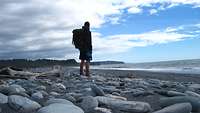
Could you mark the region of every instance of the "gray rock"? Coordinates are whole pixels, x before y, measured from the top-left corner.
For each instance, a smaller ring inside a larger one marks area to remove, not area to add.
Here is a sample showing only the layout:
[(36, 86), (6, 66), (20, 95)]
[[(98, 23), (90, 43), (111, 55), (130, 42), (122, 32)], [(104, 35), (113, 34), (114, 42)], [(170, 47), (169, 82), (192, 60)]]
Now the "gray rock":
[(28, 98), (16, 95), (12, 95), (8, 97), (8, 103), (10, 107), (19, 112), (24, 112), (35, 111), (41, 107), (41, 105), (36, 102), (29, 99)]
[(84, 111), (80, 108), (74, 105), (65, 104), (55, 103), (53, 104), (51, 104), (47, 106), (43, 107), (40, 109), (39, 109), (37, 113), (84, 113)]
[(96, 96), (98, 97), (94, 97), (98, 100), (100, 106), (101, 105), (106, 105), (106, 107), (116, 110), (122, 111), (125, 112), (143, 113), (146, 113), (151, 111), (152, 110), (150, 105), (148, 103), (135, 101), (127, 101), (119, 100), (107, 97), (101, 96)]
[(61, 95), (61, 94), (58, 93), (53, 91), (54, 92), (50, 92), (49, 94), (54, 97), (57, 97)]
[(157, 90), (153, 92), (160, 94), (161, 95), (162, 95), (170, 97), (179, 96), (186, 96), (186, 94), (184, 93), (179, 92), (175, 91), (171, 91), (161, 90)]
[(4, 95), (5, 94), (0, 93), (0, 104), (3, 104), (8, 103), (8, 96)]
[(185, 93), (186, 95), (196, 97), (200, 99), (200, 94), (199, 94), (195, 92), (190, 91), (186, 91)]
[(188, 86), (189, 89), (193, 91), (200, 90), (200, 84), (190, 84), (192, 85)]
[(9, 86), (9, 90), (12, 92), (25, 92), (26, 90), (19, 85), (15, 84)]
[(20, 93), (24, 93), (26, 90), (19, 85), (13, 84), (14, 85), (6, 86), (4, 87), (1, 92), (7, 95), (19, 93), (20, 95)]
[(86, 96), (88, 97), (83, 97), (83, 101), (81, 103), (81, 107), (84, 111), (84, 112), (88, 113), (94, 110), (95, 107), (98, 107), (98, 102), (95, 98), (91, 96)]
[(168, 91), (167, 94), (167, 96), (172, 96), (170, 97), (177, 96), (186, 96), (186, 94), (180, 92), (174, 91)]
[(92, 92), (93, 91), (96, 95), (97, 96), (104, 96), (105, 95), (104, 91), (95, 84), (91, 85)]
[(65, 94), (65, 99), (66, 99), (72, 102), (73, 103), (77, 102), (76, 101), (76, 99), (68, 93)]
[(96, 107), (93, 112), (94, 113), (112, 113), (110, 109), (98, 107)]
[(40, 92), (35, 92), (37, 93), (34, 93), (30, 96), (35, 100), (39, 100), (44, 98), (42, 93)]
[(91, 89), (93, 88), (85, 88), (79, 92), (81, 93), (81, 94), (85, 96), (96, 96), (96, 93)]
[(7, 95), (17, 95), (29, 98), (30, 96), (25, 92), (12, 92)]
[(73, 103), (65, 99), (58, 99), (52, 98), (48, 100), (47, 101), (45, 104), (47, 106), (51, 104), (58, 103), (60, 104), (73, 105)]
[(36, 87), (36, 90), (46, 90), (46, 87), (42, 85), (43, 86), (40, 86)]
[(61, 83), (56, 83), (52, 85), (52, 89), (55, 91), (60, 92), (62, 92), (66, 90), (66, 87)]
[(178, 103), (180, 104), (175, 104), (164, 108), (158, 111), (152, 113), (191, 113), (192, 107), (190, 103)]
[(179, 103), (187, 103), (187, 102), (191, 104), (192, 106), (192, 111), (196, 112), (200, 111), (200, 99), (196, 98), (197, 97), (187, 96), (178, 96), (174, 97), (162, 98), (160, 101), (160, 105), (161, 107), (165, 107), (171, 105)]
[(118, 88), (117, 90), (115, 86), (106, 86), (101, 88), (104, 92), (109, 93), (116, 92), (120, 92), (120, 90)]

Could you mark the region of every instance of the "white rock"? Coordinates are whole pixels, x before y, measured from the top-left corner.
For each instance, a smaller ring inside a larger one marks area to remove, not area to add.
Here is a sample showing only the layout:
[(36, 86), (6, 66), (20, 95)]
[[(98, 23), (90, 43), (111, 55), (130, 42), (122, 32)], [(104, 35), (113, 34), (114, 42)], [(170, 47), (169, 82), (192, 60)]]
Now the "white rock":
[(19, 112), (25, 112), (34, 111), (40, 108), (42, 106), (36, 102), (29, 99), (28, 98), (16, 95), (12, 95), (8, 97), (8, 103), (10, 107)]
[(74, 105), (63, 104), (57, 103), (53, 103), (55, 104), (51, 104), (47, 106), (43, 107), (40, 109), (39, 109), (37, 113), (84, 113), (84, 111), (80, 108)]

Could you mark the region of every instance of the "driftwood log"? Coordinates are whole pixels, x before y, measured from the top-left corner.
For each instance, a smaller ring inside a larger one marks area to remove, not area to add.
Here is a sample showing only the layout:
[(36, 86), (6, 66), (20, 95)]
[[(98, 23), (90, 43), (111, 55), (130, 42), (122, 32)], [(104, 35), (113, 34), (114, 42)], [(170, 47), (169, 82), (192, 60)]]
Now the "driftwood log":
[(0, 69), (0, 79), (6, 78), (19, 79), (24, 79), (35, 78), (40, 77), (38, 78), (42, 77), (41, 78), (54, 76), (55, 77), (60, 77), (62, 74), (62, 72), (60, 68), (59, 69), (57, 68), (50, 71), (39, 73), (32, 72), (26, 71), (25, 71), (18, 69), (10, 67), (8, 67)]

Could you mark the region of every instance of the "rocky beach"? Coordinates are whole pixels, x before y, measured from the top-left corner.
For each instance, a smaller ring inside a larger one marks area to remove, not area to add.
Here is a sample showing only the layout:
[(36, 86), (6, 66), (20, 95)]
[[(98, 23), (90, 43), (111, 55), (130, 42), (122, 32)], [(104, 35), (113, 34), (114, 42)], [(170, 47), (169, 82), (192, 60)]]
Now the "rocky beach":
[(0, 113), (200, 113), (200, 75), (196, 74), (183, 74), (158, 72), (115, 70), (101, 70), (95, 69), (91, 70), (91, 78), (84, 77), (79, 75), (79, 69), (66, 67), (68, 68), (60, 68), (58, 72), (51, 68), (38, 68), (19, 70), (9, 68), (5, 68), (0, 71)]

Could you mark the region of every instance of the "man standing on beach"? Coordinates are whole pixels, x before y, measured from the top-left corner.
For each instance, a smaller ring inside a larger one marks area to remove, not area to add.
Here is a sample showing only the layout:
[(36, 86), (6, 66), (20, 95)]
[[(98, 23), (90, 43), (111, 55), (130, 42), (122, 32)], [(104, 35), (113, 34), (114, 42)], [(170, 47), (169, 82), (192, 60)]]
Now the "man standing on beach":
[[(90, 77), (89, 66), (90, 66), (90, 62), (92, 59), (92, 40), (90, 28), (90, 24), (89, 22), (85, 22), (83, 27), (81, 27), (83, 28), (78, 30), (81, 32), (80, 34), (78, 47), (75, 48), (78, 48), (80, 52), (79, 59), (81, 60), (80, 65), (80, 75), (84, 75), (88, 77)], [(73, 34), (75, 31), (74, 29)], [(76, 47), (76, 44), (75, 45)], [(85, 67), (85, 70), (84, 69)], [(84, 73), (85, 72), (85, 75)]]

